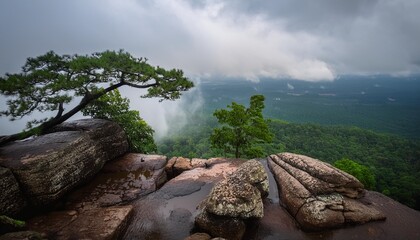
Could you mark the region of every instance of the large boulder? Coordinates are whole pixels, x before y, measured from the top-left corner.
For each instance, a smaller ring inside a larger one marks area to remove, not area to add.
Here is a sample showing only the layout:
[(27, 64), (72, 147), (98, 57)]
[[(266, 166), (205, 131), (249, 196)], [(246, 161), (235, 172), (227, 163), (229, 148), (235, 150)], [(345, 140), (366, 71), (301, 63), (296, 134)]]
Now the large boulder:
[(279, 190), (280, 199), (290, 213), (297, 221), (304, 230), (320, 230), (326, 228), (332, 228), (341, 226), (348, 223), (364, 223), (369, 221), (385, 219), (385, 216), (377, 209), (362, 202), (357, 200), (365, 195), (365, 191), (361, 183), (354, 177), (324, 162), (306, 156), (289, 153), (280, 153), (282, 154), (272, 155), (268, 158), (268, 164), (276, 180)]
[(6, 168), (0, 167), (0, 180), (1, 178), (0, 185), (0, 215), (14, 216), (20, 212), (27, 204), (19, 187), (19, 184), (10, 170)]
[(250, 160), (241, 165), (237, 170), (215, 185), (206, 200), (201, 204), (202, 212), (196, 218), (196, 225), (201, 229), (207, 232), (214, 237), (221, 237), (231, 239), (241, 239), (245, 232), (247, 220), (259, 219), (263, 217), (264, 212), (262, 199), (268, 195), (269, 187), (267, 174), (262, 164), (256, 160)]
[[(124, 153), (128, 150), (128, 143), (125, 134), (119, 125), (111, 121), (95, 119), (84, 119), (58, 125), (54, 130), (59, 132), (54, 132), (27, 140), (10, 143), (0, 148), (0, 166), (10, 169), (17, 180), (24, 195), (32, 206), (44, 206), (57, 200), (74, 187), (91, 178), (103, 167), (104, 163)], [(1, 189), (1, 195), (3, 196), (5, 189)]]
[(227, 175), (235, 171), (244, 160), (215, 158), (213, 159), (205, 160), (207, 167), (199, 167), (186, 171), (174, 178), (170, 180), (157, 191), (150, 194), (133, 202), (135, 210), (135, 214), (123, 239), (163, 239), (174, 240), (183, 239), (189, 236), (194, 226), (194, 218), (200, 211), (195, 207), (206, 198), (214, 184), (222, 179)]
[(133, 153), (129, 153), (117, 159), (106, 163), (100, 173), (98, 174), (87, 184), (70, 193), (66, 198), (66, 209), (76, 209), (79, 211), (94, 208), (118, 205), (126, 203), (155, 191), (165, 183), (167, 179), (164, 168), (167, 162), (167, 157), (159, 155), (149, 155)]
[(227, 217), (219, 216), (209, 213), (207, 211), (203, 211), (198, 215), (197, 215), (195, 219), (195, 223), (197, 227), (204, 230), (212, 236), (222, 237), (227, 239), (234, 240), (240, 240), (244, 236), (246, 229), (246, 224), (242, 219), (236, 218)]

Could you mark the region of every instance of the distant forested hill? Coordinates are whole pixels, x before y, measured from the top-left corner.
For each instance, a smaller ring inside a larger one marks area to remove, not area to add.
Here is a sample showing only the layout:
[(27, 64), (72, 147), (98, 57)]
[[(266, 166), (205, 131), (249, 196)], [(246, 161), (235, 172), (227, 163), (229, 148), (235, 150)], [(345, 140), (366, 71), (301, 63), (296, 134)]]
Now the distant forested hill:
[[(342, 158), (348, 158), (365, 165), (372, 169), (376, 177), (376, 186), (374, 190), (381, 192), (413, 208), (420, 209), (420, 143), (416, 140), (411, 140), (388, 134), (381, 134), (355, 127), (337, 126), (325, 126), (314, 124), (298, 124), (272, 119), (270, 123), (270, 129), (276, 135), (273, 143), (261, 145), (265, 151), (265, 156), (270, 154), (284, 151), (303, 154), (331, 163)], [(177, 156), (207, 158), (211, 157), (222, 156), (223, 153), (210, 149), (209, 138), (211, 131), (218, 124), (211, 116), (201, 115), (193, 118), (194, 120), (182, 129), (168, 137), (158, 141), (159, 152), (168, 156)]]
[(202, 109), (210, 115), (215, 109), (224, 108), (233, 101), (243, 104), (247, 104), (249, 97), (256, 94), (261, 94), (266, 97), (264, 116), (275, 119), (281, 119), (295, 123), (316, 123), (324, 125), (336, 125), (355, 126), (376, 131), (394, 134), (414, 139), (420, 139), (420, 76), (416, 75), (412, 76), (397, 77), (381, 75), (373, 76), (342, 76), (333, 82), (309, 82), (287, 79), (279, 80), (263, 79), (259, 82), (252, 82), (236, 79), (215, 79), (202, 82), (199, 86), (204, 102)]

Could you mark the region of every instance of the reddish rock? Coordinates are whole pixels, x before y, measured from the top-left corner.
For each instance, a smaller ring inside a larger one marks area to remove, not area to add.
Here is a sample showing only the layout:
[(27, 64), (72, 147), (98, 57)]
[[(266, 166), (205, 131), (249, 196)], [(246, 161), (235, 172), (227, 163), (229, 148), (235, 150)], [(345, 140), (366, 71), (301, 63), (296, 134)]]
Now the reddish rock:
[(349, 223), (356, 224), (365, 223), (369, 221), (382, 220), (386, 218), (382, 212), (372, 206), (367, 205), (361, 201), (357, 201), (356, 199), (363, 197), (365, 193), (363, 186), (356, 178), (328, 164), (306, 156), (288, 153), (281, 153), (283, 154), (271, 155), (268, 159), (268, 164), (276, 180), (278, 187), (281, 201), (290, 213), (297, 221), (303, 229), (313, 231), (318, 231), (322, 229), (339, 227)]
[(232, 240), (238, 240), (242, 239), (245, 233), (246, 229), (246, 225), (243, 219), (238, 218), (224, 217), (215, 215), (208, 212), (204, 210), (195, 218), (195, 223), (199, 228), (204, 230), (214, 237), (220, 237)]
[(11, 171), (9, 169), (0, 167), (0, 180), (1, 178), (0, 185), (0, 215), (4, 215), (13, 216), (17, 215), (27, 204), (21, 191), (18, 183)]
[(182, 172), (190, 170), (196, 168), (204, 168), (208, 167), (210, 163), (209, 160), (203, 159), (194, 158), (192, 159), (180, 157), (172, 157), (168, 162), (165, 168), (165, 172), (166, 171), (169, 178), (173, 178), (181, 174)]
[(183, 240), (210, 240), (211, 238), (211, 236), (206, 233), (197, 233), (193, 234)]
[(27, 140), (10, 143), (0, 148), (0, 166), (10, 169), (19, 183), (21, 190), (25, 197), (32, 206), (39, 207), (47, 205), (57, 200), (70, 190), (92, 177), (103, 167), (104, 163), (126, 152), (128, 148), (128, 144), (125, 134), (119, 125), (111, 121), (96, 119), (83, 119), (60, 125), (55, 130), (66, 130), (59, 132), (55, 132)]
[(207, 159), (192, 158), (191, 161), (192, 168), (196, 168), (200, 167), (204, 168), (206, 167)]
[(189, 236), (194, 224), (194, 218), (199, 212), (196, 207), (209, 193), (213, 184), (226, 176), (236, 170), (239, 165), (243, 163), (243, 160), (225, 159), (216, 160), (206, 168), (199, 167), (186, 171), (174, 178), (170, 180), (161, 188), (145, 197), (133, 202), (135, 209), (135, 214), (131, 223), (123, 239), (163, 239), (174, 240), (183, 239)]
[(159, 155), (150, 155), (129, 153), (113, 161), (107, 163), (99, 174), (89, 183), (70, 194), (67, 198), (66, 209), (88, 209), (116, 205), (128, 202), (155, 191), (167, 181), (166, 174), (164, 169), (167, 162), (167, 157)]
[(221, 237), (229, 239), (242, 239), (246, 229), (246, 224), (249, 219), (259, 219), (263, 217), (263, 207), (262, 198), (268, 196), (269, 187), (268, 182), (268, 177), (263, 165), (258, 160), (249, 160), (244, 163), (234, 172), (228, 175), (214, 186), (207, 199), (200, 205), (202, 212), (196, 217), (195, 222), (197, 227), (215, 237)]
[(132, 206), (120, 206), (116, 207), (100, 208), (89, 210), (75, 214), (71, 211), (52, 212), (47, 215), (37, 217), (28, 221), (28, 228), (37, 232), (43, 233), (49, 239), (81, 239), (104, 240), (118, 239), (123, 235), (131, 216), (132, 210)]

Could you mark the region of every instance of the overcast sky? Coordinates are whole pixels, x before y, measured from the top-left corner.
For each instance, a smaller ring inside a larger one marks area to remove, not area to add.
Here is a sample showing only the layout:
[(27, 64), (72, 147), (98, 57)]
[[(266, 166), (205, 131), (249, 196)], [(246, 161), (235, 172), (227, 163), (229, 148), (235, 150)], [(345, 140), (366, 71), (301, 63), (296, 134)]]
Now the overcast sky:
[(51, 50), (61, 54), (87, 54), (108, 49), (114, 50), (123, 49), (138, 57), (147, 57), (150, 63), (170, 68), (181, 68), (193, 79), (215, 76), (242, 78), (257, 82), (262, 77), (279, 78), (285, 77), (311, 81), (332, 80), (339, 74), (407, 74), (420, 72), (420, 0), (267, 0), (263, 1), (251, 0), (212, 1), (178, 0), (147, 1), (123, 0), (0, 0), (0, 74), (19, 71), (26, 58), (39, 55)]

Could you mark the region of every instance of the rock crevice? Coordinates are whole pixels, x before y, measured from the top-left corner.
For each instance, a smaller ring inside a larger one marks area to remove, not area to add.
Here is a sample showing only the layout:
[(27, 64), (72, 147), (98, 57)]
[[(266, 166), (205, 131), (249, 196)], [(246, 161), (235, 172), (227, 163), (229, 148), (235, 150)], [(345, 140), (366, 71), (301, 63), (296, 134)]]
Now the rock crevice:
[(288, 153), (280, 153), (282, 154), (272, 155), (268, 158), (268, 165), (274, 176), (278, 186), (281, 202), (304, 230), (318, 230), (337, 227), (350, 223), (354, 224), (377, 220), (384, 220), (385, 216), (373, 206), (369, 206), (358, 200), (364, 196), (365, 192), (361, 183), (354, 177), (321, 161), (306, 156)]
[[(94, 176), (103, 166), (107, 161), (111, 160), (120, 155), (124, 154), (128, 149), (128, 144), (125, 133), (119, 125), (111, 121), (96, 119), (83, 119), (61, 124), (52, 130), (62, 132), (54, 132), (27, 140), (10, 143), (0, 148), (0, 166), (9, 169), (13, 174), (19, 184), (19, 191), (27, 200), (29, 206), (36, 207), (44, 207), (56, 201), (69, 191)], [(17, 213), (23, 210), (23, 204), (18, 209), (11, 212)], [(4, 191), (2, 191), (0, 198), (3, 197)], [(8, 212), (1, 209), (0, 212)]]

